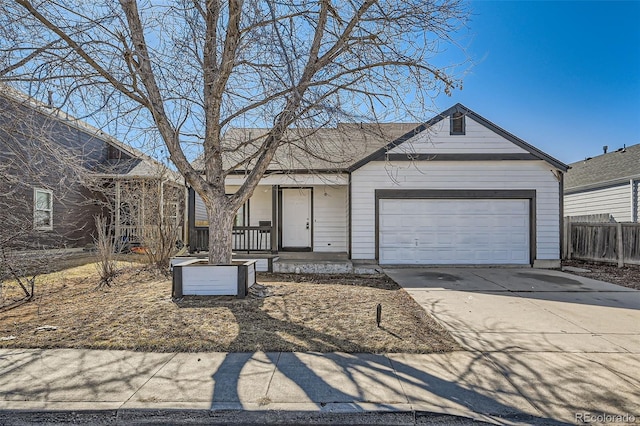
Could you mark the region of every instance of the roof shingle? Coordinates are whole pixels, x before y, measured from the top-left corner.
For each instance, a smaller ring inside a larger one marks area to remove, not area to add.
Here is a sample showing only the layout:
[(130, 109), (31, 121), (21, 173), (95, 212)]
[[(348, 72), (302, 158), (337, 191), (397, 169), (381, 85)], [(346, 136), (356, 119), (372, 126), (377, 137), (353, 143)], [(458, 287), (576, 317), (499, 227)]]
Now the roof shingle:
[(570, 190), (574, 190), (595, 188), (640, 176), (640, 144), (624, 148), (594, 157), (570, 164), (570, 168), (565, 177), (564, 185), (565, 191)]

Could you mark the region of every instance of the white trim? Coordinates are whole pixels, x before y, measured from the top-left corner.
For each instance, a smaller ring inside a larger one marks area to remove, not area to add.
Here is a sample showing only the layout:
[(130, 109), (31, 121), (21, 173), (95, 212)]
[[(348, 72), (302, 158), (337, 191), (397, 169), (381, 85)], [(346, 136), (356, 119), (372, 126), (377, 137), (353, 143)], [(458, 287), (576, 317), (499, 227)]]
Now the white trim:
[[(46, 189), (34, 187), (33, 198), (33, 225), (35, 230), (53, 230), (53, 191)], [(37, 204), (37, 197), (38, 193), (45, 193), (49, 195), (49, 209), (38, 209)], [(49, 225), (38, 226), (37, 217), (37, 211), (49, 212)]]
[[(348, 174), (344, 173), (338, 174), (279, 174), (274, 173), (262, 178), (259, 185), (266, 185), (270, 186), (274, 185), (287, 186), (304, 186), (327, 185), (348, 185)], [(244, 184), (246, 177), (239, 175), (228, 175), (225, 179), (225, 186), (232, 186)]]

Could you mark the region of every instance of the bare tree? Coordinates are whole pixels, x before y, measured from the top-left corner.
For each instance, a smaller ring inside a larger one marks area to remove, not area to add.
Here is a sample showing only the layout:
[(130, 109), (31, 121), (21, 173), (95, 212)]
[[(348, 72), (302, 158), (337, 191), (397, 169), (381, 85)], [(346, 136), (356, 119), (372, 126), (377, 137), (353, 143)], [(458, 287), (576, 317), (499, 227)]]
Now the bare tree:
[[(248, 0), (180, 0), (139, 5), (136, 0), (120, 0), (119, 4), (77, 1), (17, 0), (0, 4), (0, 78), (30, 90), (31, 95), (43, 96), (52, 89), (57, 102), (103, 121), (105, 127), (156, 141), (159, 135), (174, 165), (205, 202), (209, 221), (209, 262), (229, 263), (231, 259), (233, 215), (252, 194), (284, 140), (288, 128), (317, 128), (338, 121), (373, 121), (410, 116), (422, 118), (433, 96), (443, 90), (448, 93), (458, 85), (449, 67), (439, 65), (439, 53), (452, 42), (451, 35), (464, 22), (466, 11), (460, 0), (302, 0), (287, 2)], [(265, 135), (256, 141), (225, 141), (224, 132), (233, 127), (269, 127)], [(247, 171), (245, 182), (235, 194), (225, 194), (225, 176), (238, 168)], [(204, 170), (196, 170), (189, 161), (202, 153)], [(308, 145), (303, 150), (315, 154), (321, 147)]]

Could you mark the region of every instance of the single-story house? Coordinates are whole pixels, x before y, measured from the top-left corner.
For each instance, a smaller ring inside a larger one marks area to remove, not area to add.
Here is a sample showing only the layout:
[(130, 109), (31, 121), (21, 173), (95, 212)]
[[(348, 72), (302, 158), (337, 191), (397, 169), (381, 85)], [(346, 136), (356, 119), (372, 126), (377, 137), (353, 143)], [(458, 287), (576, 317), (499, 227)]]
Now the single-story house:
[[(18, 250), (48, 248), (77, 248), (92, 244), (96, 235), (94, 216), (101, 215), (106, 217), (111, 234), (118, 243), (141, 242), (161, 217), (165, 217), (182, 230), (185, 222), (186, 191), (181, 179), (159, 162), (82, 121), (68, 115), (53, 106), (45, 104), (2, 84), (0, 88), (0, 218), (0, 241), (3, 247)], [(180, 231), (181, 240), (184, 233)]]
[(566, 174), (564, 192), (564, 215), (575, 221), (593, 221), (638, 222), (638, 186), (640, 182), (640, 144), (629, 147), (625, 147), (571, 164), (570, 169)]
[[(563, 174), (567, 166), (460, 104), (456, 104), (423, 124), (341, 124), (334, 128), (293, 130), (253, 194), (236, 218), (234, 250), (281, 252), (286, 250), (346, 253), (354, 261), (376, 262), (380, 264), (513, 264), (546, 267), (559, 266)], [(190, 195), (190, 251), (206, 250), (207, 221), (204, 206), (192, 189)], [(237, 146), (251, 145), (266, 133), (266, 129), (232, 129), (224, 136), (236, 141)], [(243, 170), (235, 170), (226, 177), (227, 192), (231, 193), (244, 182)]]

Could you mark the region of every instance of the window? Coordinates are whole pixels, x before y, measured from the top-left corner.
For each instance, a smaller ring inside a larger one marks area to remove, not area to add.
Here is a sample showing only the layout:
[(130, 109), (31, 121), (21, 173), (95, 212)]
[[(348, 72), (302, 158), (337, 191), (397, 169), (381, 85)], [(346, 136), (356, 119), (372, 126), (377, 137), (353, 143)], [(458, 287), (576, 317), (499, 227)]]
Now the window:
[(53, 230), (53, 196), (52, 191), (38, 188), (34, 188), (34, 228), (37, 230)]
[(465, 135), (465, 118), (463, 112), (454, 112), (450, 119), (451, 126), (450, 127), (450, 135)]

